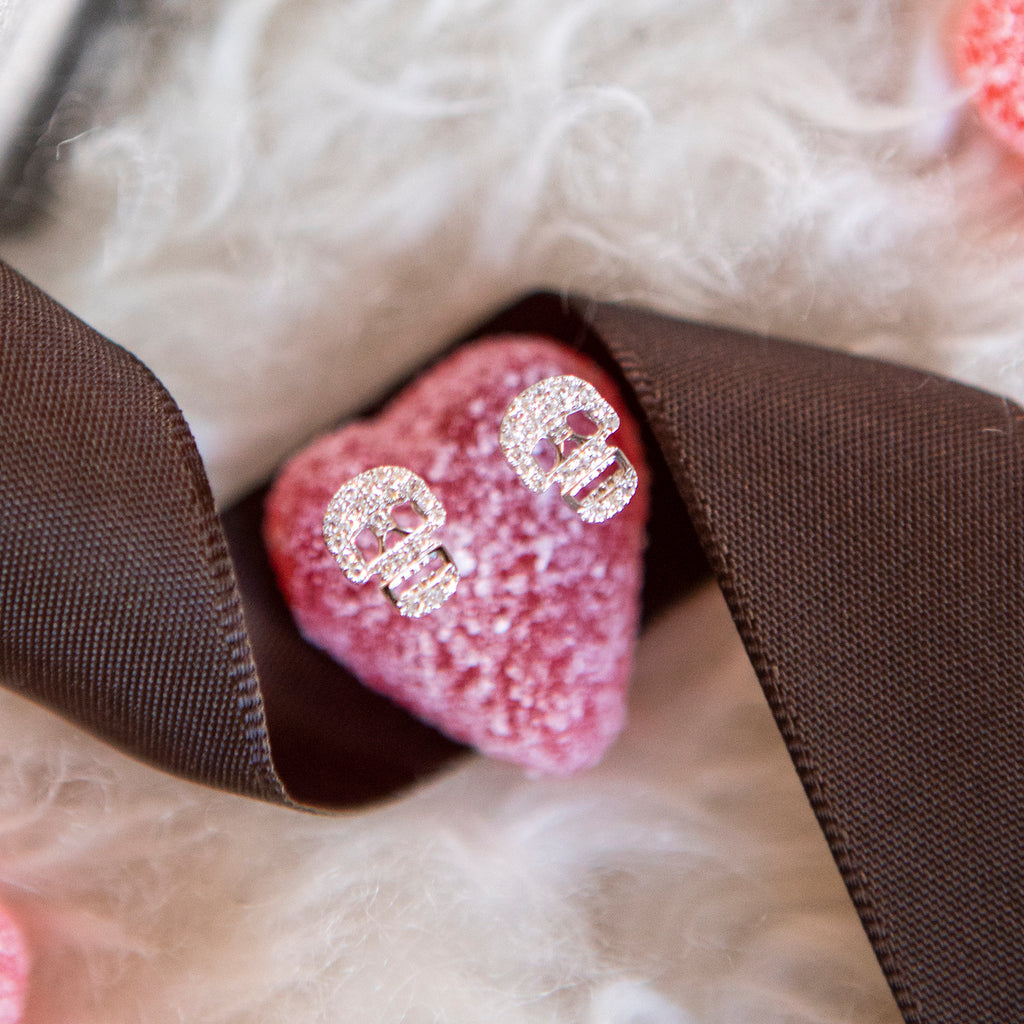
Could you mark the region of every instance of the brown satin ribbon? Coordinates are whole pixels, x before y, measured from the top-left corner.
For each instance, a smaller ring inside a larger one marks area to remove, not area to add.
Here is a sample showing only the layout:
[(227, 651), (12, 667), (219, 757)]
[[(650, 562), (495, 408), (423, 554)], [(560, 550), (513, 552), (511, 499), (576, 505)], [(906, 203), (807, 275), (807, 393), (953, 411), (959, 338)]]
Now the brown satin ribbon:
[[(549, 296), (519, 306), (492, 326), (546, 331), (609, 357), (633, 389), (653, 438), (650, 454), (663, 473), (656, 487), (648, 599), (663, 600), (687, 564), (682, 494), (825, 834), (904, 1016), (912, 1024), (1024, 1021), (1024, 881), (1024, 473), (1020, 409), (1001, 399), (927, 374), (805, 346), (585, 302), (562, 304)], [(349, 802), (401, 785), (450, 756), (456, 749), (376, 698), (296, 637), (270, 581), (256, 535), (258, 495), (225, 516), (235, 569), (188, 429), (167, 393), (142, 366), (0, 264), (0, 673), (10, 685), (132, 754), (187, 777), (261, 799)]]

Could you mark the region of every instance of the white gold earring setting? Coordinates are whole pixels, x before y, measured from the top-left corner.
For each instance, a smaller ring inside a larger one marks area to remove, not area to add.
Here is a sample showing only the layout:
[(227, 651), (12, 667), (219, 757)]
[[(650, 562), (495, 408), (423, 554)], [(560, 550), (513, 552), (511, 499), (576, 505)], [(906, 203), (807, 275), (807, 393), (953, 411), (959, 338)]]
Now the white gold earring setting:
[(504, 455), (523, 483), (534, 493), (542, 493), (554, 483), (558, 486), (564, 501), (586, 523), (599, 523), (611, 518), (628, 504), (637, 488), (637, 473), (622, 451), (606, 442), (620, 424), (618, 414), (591, 384), (575, 376), (565, 375), (545, 379), (526, 389), (511, 402), (502, 421), (499, 442)]
[(381, 577), (383, 593), (403, 617), (418, 618), (435, 610), (454, 594), (460, 576), (447, 550), (433, 536), (446, 520), (446, 510), (421, 477), (401, 466), (379, 466), (359, 474), (341, 487), (328, 503), (323, 522), (323, 539), (350, 583), (363, 584), (375, 575)]

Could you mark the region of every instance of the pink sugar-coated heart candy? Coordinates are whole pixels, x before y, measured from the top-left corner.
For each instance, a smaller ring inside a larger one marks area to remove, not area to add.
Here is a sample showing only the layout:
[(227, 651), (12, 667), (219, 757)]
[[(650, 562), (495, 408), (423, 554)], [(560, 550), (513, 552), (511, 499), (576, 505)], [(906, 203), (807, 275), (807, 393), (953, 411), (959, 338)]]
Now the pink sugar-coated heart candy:
[[(304, 637), (350, 669), (360, 680), (454, 738), (492, 756), (524, 765), (531, 773), (565, 775), (596, 763), (622, 728), (638, 618), (647, 507), (647, 471), (637, 428), (610, 378), (591, 361), (546, 338), (503, 336), (463, 347), (403, 391), (377, 418), (351, 424), (313, 443), (284, 468), (267, 498), (264, 526), (266, 545), (281, 588)], [(324, 513), (337, 488), (364, 471), (383, 464), (404, 467), (421, 476), (445, 508), (448, 518), (437, 534), (461, 574), (457, 590), (449, 600), (422, 618), (404, 618), (386, 598), (377, 576), (362, 585), (351, 584), (326, 546), (323, 534)], [(638, 472), (639, 484), (630, 504), (605, 522), (586, 524), (566, 505), (555, 485), (538, 495), (522, 484), (499, 446), (499, 430), (508, 404), (529, 385), (567, 373), (588, 380), (616, 410), (622, 422), (608, 442), (621, 450)]]
[(0, 906), (0, 1024), (17, 1024), (22, 1018), (27, 995), (30, 960), (28, 948), (20, 927), (12, 916)]
[(1020, 156), (1024, 156), (1024, 0), (970, 0), (960, 12), (954, 38), (955, 62), (959, 76), (973, 91), (973, 99), (982, 119), (994, 135)]

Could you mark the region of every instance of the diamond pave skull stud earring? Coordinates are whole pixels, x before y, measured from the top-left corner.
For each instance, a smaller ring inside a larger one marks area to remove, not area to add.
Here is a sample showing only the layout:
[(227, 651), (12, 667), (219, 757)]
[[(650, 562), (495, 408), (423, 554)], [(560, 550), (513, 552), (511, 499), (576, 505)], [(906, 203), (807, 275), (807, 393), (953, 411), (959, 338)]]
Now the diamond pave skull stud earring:
[(511, 402), (502, 420), (499, 442), (504, 455), (523, 483), (535, 493), (542, 493), (553, 483), (558, 484), (564, 502), (586, 523), (600, 523), (612, 517), (628, 504), (637, 488), (637, 473), (624, 454), (606, 441), (619, 426), (619, 417), (612, 407), (591, 384), (575, 376), (565, 375), (545, 379), (527, 388)]
[(326, 508), (323, 525), (324, 541), (349, 581), (361, 585), (377, 574), (382, 580), (382, 592), (404, 617), (418, 618), (435, 610), (455, 593), (460, 576), (447, 550), (433, 538), (436, 530), (446, 522), (444, 506), (419, 476), (404, 467), (382, 466), (365, 471), (347, 482), (335, 494)]

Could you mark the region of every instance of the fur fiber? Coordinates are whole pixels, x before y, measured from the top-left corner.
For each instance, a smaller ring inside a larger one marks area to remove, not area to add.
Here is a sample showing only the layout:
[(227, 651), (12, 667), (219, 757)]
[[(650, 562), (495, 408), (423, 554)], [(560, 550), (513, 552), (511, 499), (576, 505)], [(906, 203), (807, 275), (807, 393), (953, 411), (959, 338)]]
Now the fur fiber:
[[(358, 407), (452, 336), (533, 285), (566, 289), (917, 363), (1024, 399), (1024, 172), (979, 127), (943, 66), (944, 4), (910, 0), (565, 0), (153, 0), (137, 18), (115, 24), (95, 42), (67, 104), (88, 127), (62, 145), (46, 221), (29, 235), (0, 239), (1, 255), (94, 326), (140, 356), (174, 393), (195, 431), (218, 497), (227, 502), (323, 425)], [(807, 805), (719, 595), (706, 590), (673, 609), (641, 639), (628, 728), (600, 768), (567, 781), (528, 781), (515, 769), (475, 759), (382, 807), (330, 818), (309, 817), (206, 791), (131, 762), (15, 696), (0, 695), (0, 895), (21, 917), (37, 952), (30, 1023), (295, 1022), (593, 1024), (889, 1024), (899, 1017)]]

